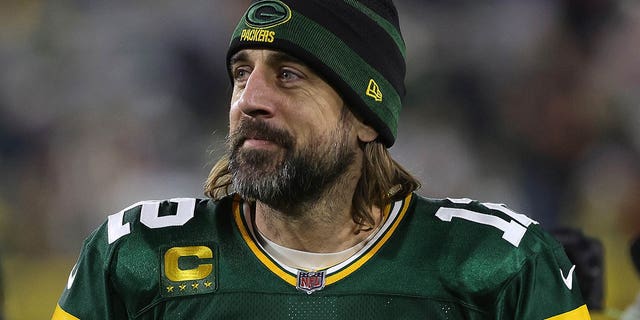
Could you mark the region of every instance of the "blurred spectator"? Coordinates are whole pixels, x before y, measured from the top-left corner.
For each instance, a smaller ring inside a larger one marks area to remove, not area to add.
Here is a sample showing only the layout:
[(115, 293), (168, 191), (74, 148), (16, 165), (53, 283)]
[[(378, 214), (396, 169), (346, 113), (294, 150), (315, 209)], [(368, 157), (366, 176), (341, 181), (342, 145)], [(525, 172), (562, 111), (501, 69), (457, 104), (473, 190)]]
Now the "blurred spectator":
[[(0, 44), (0, 62), (8, 68), (0, 76), (0, 129), (0, 169), (8, 174), (0, 185), (0, 203), (8, 204), (6, 221), (11, 221), (13, 229), (33, 231), (13, 234), (2, 233), (3, 242), (10, 251), (53, 252), (76, 252), (79, 241), (109, 213), (118, 210), (117, 205), (143, 198), (161, 198), (169, 196), (201, 196), (200, 180), (206, 175), (208, 155), (201, 152), (217, 138), (211, 132), (226, 125), (226, 73), (223, 60), (228, 35), (235, 22), (234, 7), (240, 15), (243, 4), (235, 0), (194, 1), (187, 5), (170, 1), (138, 2), (32, 2), (22, 5), (5, 3), (5, 12), (24, 13), (24, 21), (14, 18), (15, 23), (2, 31), (14, 30), (15, 34)], [(209, 19), (212, 12), (221, 5), (229, 12), (228, 21)], [(25, 23), (29, 24), (29, 32), (22, 33)]]
[(565, 223), (577, 214), (571, 204), (575, 196), (576, 169), (602, 137), (609, 135), (608, 122), (612, 120), (607, 115), (609, 93), (595, 86), (591, 66), (600, 48), (602, 34), (611, 29), (617, 13), (615, 1), (605, 0), (576, 1), (566, 0), (561, 2), (560, 12), (561, 22), (547, 36), (536, 52), (539, 56), (538, 63), (533, 65), (520, 81), (516, 81), (504, 91), (506, 98), (500, 106), (499, 116), (504, 127), (503, 135), (511, 150), (515, 151), (522, 168), (521, 182), (526, 200), (526, 208), (550, 229)]

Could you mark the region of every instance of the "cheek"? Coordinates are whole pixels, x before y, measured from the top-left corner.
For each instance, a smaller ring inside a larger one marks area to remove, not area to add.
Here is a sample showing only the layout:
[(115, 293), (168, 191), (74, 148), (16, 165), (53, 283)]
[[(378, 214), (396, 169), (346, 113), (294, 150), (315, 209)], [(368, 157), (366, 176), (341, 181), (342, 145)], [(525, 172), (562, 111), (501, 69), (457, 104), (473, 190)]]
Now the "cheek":
[(317, 117), (316, 121), (309, 122), (305, 128), (305, 144), (317, 147), (332, 145), (346, 145), (353, 148), (358, 146), (358, 139), (351, 126), (338, 118)]
[(313, 100), (313, 103), (306, 102), (305, 107), (295, 108), (287, 115), (289, 123), (295, 123), (294, 127), (300, 136), (301, 140), (312, 143), (320, 141), (336, 139), (331, 136), (336, 134), (337, 130), (343, 130), (348, 129), (343, 127), (342, 119), (340, 119), (340, 112), (335, 110), (332, 106), (324, 101), (324, 103), (317, 103), (317, 100)]
[(237, 103), (232, 100), (231, 103), (229, 111), (229, 123), (230, 131), (232, 131), (237, 125), (241, 117), (242, 113), (240, 109), (237, 105)]

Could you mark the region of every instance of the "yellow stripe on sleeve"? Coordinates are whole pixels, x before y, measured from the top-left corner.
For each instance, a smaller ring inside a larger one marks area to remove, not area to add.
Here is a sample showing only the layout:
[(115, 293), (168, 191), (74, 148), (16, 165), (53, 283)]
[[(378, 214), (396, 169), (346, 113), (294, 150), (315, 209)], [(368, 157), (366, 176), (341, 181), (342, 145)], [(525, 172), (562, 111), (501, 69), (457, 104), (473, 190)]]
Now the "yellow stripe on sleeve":
[(54, 312), (52, 316), (52, 320), (81, 320), (65, 311), (58, 305), (57, 304)]
[(591, 320), (588, 310), (586, 306), (587, 305), (582, 305), (582, 306), (578, 308), (568, 312), (546, 319), (547, 320)]

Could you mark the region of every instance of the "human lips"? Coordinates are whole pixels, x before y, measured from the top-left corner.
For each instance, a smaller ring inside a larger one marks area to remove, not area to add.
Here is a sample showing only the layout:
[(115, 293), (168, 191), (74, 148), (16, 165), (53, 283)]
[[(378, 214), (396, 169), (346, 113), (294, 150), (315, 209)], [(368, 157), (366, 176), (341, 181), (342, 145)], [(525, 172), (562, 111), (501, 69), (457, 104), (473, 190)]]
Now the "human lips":
[(247, 137), (249, 138), (245, 138), (242, 144), (242, 147), (263, 148), (269, 147), (278, 146), (278, 145), (275, 141), (267, 139), (268, 138), (254, 137)]

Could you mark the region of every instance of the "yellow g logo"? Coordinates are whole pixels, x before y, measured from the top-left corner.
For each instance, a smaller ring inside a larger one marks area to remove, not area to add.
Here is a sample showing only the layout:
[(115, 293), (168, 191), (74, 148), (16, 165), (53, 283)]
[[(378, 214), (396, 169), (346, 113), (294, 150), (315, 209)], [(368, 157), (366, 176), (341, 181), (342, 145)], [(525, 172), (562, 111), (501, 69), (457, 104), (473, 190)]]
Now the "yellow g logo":
[[(213, 270), (213, 263), (204, 263), (201, 260), (213, 258), (213, 252), (208, 246), (189, 246), (187, 247), (174, 247), (167, 250), (164, 256), (164, 266), (165, 276), (171, 281), (177, 282), (184, 281), (200, 280), (205, 278), (211, 274)], [(181, 263), (181, 257), (183, 261), (188, 259), (190, 263)]]

